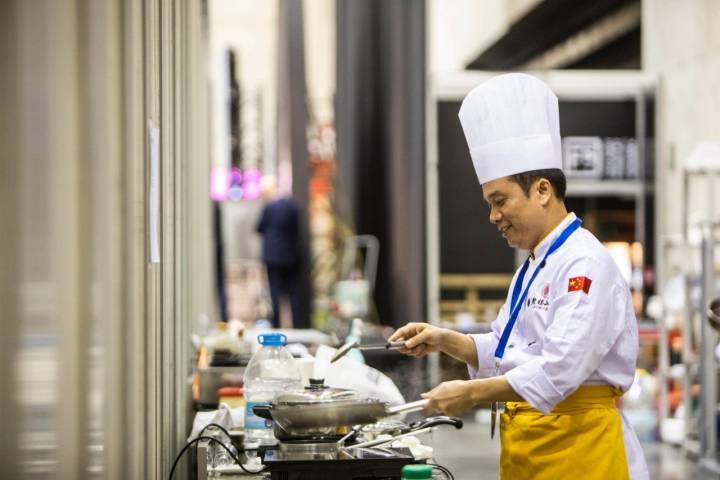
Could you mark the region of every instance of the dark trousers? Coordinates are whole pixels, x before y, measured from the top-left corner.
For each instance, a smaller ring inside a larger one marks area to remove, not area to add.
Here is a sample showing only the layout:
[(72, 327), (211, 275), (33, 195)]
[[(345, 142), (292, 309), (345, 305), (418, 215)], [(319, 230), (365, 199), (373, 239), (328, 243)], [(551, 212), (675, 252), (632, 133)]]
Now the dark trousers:
[(293, 325), (297, 325), (300, 321), (300, 311), (301, 307), (300, 302), (300, 290), (298, 280), (298, 272), (297, 268), (276, 267), (267, 266), (267, 270), (273, 313), (272, 321), (275, 328), (280, 327), (280, 306), (283, 298), (288, 299), (292, 314)]

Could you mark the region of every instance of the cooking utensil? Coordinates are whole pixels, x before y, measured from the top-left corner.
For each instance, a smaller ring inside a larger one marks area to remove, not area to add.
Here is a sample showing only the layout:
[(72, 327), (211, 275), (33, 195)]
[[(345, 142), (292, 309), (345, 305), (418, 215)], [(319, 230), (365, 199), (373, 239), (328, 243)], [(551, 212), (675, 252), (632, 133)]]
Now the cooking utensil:
[(442, 425), (449, 425), (453, 426), (457, 429), (461, 429), (463, 426), (463, 420), (457, 417), (439, 416), (433, 416), (435, 417), (430, 417), (411, 423), (408, 428), (403, 433), (416, 431), (420, 429)]
[(398, 420), (390, 419), (384, 419), (375, 423), (362, 426), (359, 432), (362, 436), (364, 440), (373, 440), (380, 435), (394, 435), (404, 433), (410, 428), (407, 423)]
[(347, 450), (374, 447), (395, 441), (395, 440), (412, 435), (418, 435), (427, 432), (440, 425), (451, 425), (460, 430), (463, 426), (463, 422), (460, 418), (452, 417), (439, 416), (437, 417), (431, 417), (419, 422), (414, 423), (411, 427), (410, 430), (398, 435), (394, 435), (392, 438), (371, 440), (348, 446), (342, 449)]
[(396, 350), (404, 347), (405, 343), (404, 341), (396, 342), (388, 342), (381, 344), (361, 344), (356, 341), (344, 345), (339, 349), (337, 351), (330, 361), (331, 364), (344, 356), (352, 349), (357, 349), (362, 351), (369, 350), (380, 350), (384, 349), (389, 350)]
[(408, 413), (422, 410), (428, 403), (427, 399), (391, 407), (385, 403), (374, 399), (342, 399), (331, 401), (325, 401), (300, 403), (296, 402), (283, 402), (280, 395), (277, 400), (266, 406), (253, 406), (254, 413), (263, 418), (274, 420), (286, 431), (291, 433), (296, 432), (301, 434), (311, 429), (316, 429), (374, 423), (383, 418), (401, 413)]

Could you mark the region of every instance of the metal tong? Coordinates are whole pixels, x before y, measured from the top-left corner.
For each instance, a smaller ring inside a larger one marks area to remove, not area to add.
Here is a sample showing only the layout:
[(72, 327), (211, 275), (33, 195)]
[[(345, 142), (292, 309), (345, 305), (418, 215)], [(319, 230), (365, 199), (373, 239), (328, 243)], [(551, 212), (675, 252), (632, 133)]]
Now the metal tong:
[(332, 363), (344, 356), (352, 349), (365, 350), (380, 350), (384, 349), (389, 350), (396, 350), (404, 347), (406, 341), (392, 342), (388, 342), (381, 344), (361, 344), (356, 341), (344, 345), (337, 351), (329, 363)]
[[(422, 434), (430, 431), (440, 425), (450, 425), (460, 430), (463, 426), (462, 419), (455, 417), (438, 416), (425, 419), (410, 425), (409, 430), (397, 435), (395, 435), (388, 439), (376, 439), (351, 445), (343, 448), (344, 452), (355, 449), (376, 447), (384, 444), (389, 443), (401, 438), (409, 436)], [(421, 400), (408, 405), (414, 405), (423, 407), (427, 404), (428, 400)], [(349, 435), (342, 439), (343, 441), (349, 437)]]

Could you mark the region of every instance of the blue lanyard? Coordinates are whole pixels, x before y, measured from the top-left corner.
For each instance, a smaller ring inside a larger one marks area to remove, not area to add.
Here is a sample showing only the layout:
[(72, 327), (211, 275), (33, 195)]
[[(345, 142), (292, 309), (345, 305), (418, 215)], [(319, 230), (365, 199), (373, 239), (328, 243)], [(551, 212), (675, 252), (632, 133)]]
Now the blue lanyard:
[(549, 248), (539, 265), (534, 271), (526, 287), (522, 291), (522, 286), (524, 278), (529, 266), (529, 258), (524, 262), (514, 286), (511, 301), (510, 317), (503, 331), (498, 345), (495, 352), (496, 367), (499, 367), (500, 362), (503, 357), (510, 334), (515, 324), (530, 287), (541, 269), (545, 266), (547, 258), (564, 244), (567, 239), (579, 228), (582, 222), (578, 217), (571, 224), (567, 226)]

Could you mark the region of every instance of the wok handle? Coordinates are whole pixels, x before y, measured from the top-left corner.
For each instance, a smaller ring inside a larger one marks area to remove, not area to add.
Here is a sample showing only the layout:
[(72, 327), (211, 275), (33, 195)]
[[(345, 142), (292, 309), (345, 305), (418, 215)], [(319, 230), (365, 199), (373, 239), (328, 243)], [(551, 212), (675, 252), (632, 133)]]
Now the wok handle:
[(461, 429), (463, 427), (463, 423), (462, 419), (456, 417), (440, 416), (430, 417), (413, 423), (409, 425), (410, 429), (409, 430), (410, 432), (430, 427), (433, 427), (441, 425), (451, 425), (457, 429)]
[(259, 417), (269, 420), (273, 420), (272, 414), (270, 406), (266, 405), (256, 405), (252, 407), (253, 413)]
[(387, 415), (394, 415), (400, 413), (409, 413), (419, 411), (424, 409), (430, 401), (427, 399), (423, 399), (417, 401), (401, 405), (390, 407), (388, 407), (386, 411)]

